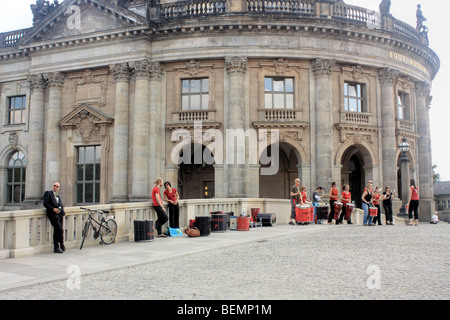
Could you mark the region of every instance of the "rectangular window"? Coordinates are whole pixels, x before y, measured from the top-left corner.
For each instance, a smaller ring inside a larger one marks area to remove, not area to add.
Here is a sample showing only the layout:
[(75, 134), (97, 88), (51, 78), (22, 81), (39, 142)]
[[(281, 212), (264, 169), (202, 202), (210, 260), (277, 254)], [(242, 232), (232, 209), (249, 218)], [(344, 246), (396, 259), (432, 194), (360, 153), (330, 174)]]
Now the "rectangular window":
[(25, 197), (26, 175), (26, 159), (24, 155), (21, 151), (16, 151), (11, 157), (8, 164), (7, 169), (7, 204), (18, 204), (24, 201)]
[(203, 78), (201, 79), (186, 79), (182, 80), (182, 95), (181, 100), (182, 110), (196, 110), (209, 109), (209, 78)]
[(356, 112), (364, 112), (364, 97), (363, 90), (364, 88), (362, 84), (345, 82), (344, 85), (344, 97), (345, 111)]
[(294, 78), (284, 78), (266, 77), (265, 80), (265, 108), (270, 109), (294, 109)]
[(409, 95), (405, 93), (401, 92), (399, 92), (398, 95), (398, 119), (403, 120), (410, 120), (409, 117), (409, 109), (408, 104), (409, 106)]
[(76, 202), (79, 204), (91, 204), (100, 202), (100, 180), (101, 146), (89, 146), (87, 147), (77, 147), (76, 192)]
[(16, 96), (14, 97), (9, 97), (8, 100), (8, 124), (20, 124), (25, 123), (25, 112), (26, 100), (26, 96)]

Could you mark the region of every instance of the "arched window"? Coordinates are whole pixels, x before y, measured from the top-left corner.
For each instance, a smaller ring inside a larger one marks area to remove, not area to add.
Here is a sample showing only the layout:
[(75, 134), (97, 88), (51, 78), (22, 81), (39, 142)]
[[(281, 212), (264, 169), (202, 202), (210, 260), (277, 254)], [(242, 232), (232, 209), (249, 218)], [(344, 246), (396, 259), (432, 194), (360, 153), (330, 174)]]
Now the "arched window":
[(7, 204), (18, 204), (24, 201), (25, 197), (26, 173), (26, 168), (27, 162), (24, 154), (20, 151), (16, 151), (10, 158), (7, 167)]

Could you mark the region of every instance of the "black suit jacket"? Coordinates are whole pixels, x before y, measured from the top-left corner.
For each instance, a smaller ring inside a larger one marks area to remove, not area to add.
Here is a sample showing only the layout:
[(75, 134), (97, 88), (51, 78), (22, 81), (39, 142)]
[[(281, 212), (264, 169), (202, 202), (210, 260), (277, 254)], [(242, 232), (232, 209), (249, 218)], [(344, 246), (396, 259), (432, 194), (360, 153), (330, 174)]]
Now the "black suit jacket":
[[(59, 202), (55, 197), (53, 191), (45, 191), (44, 195), (43, 196), (43, 204), (46, 209), (46, 213), (49, 218), (54, 218), (57, 216), (63, 217), (65, 215), (64, 208), (62, 204), (61, 198), (59, 195)], [(61, 207), (61, 212), (57, 215), (53, 210), (54, 208), (58, 208)]]

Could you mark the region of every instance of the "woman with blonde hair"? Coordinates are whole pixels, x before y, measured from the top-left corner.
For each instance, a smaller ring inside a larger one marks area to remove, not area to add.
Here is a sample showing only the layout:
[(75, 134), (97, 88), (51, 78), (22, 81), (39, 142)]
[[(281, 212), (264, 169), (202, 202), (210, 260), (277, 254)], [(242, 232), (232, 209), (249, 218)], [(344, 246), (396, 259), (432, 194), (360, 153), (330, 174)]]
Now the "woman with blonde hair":
[(155, 210), (157, 214), (157, 220), (155, 224), (156, 229), (158, 234), (158, 237), (167, 237), (166, 235), (162, 233), (162, 226), (168, 221), (168, 217), (166, 213), (162, 202), (159, 188), (163, 186), (163, 179), (161, 178), (157, 178), (153, 185), (155, 185), (152, 191), (152, 197), (153, 207)]
[(373, 189), (372, 191), (373, 182), (369, 181), (363, 194), (361, 198), (363, 202), (362, 206), (364, 211), (364, 215), (363, 224), (365, 226), (370, 225), (368, 226), (372, 226), (372, 220), (370, 216), (369, 215), (369, 207), (374, 205), (373, 204), (372, 200), (373, 194)]

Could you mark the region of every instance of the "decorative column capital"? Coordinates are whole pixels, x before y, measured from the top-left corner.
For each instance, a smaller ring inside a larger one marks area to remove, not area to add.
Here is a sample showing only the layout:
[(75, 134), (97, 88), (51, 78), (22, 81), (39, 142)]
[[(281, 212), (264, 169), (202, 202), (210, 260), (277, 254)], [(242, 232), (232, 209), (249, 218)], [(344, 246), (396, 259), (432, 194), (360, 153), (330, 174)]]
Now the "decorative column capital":
[(378, 70), (379, 78), (382, 85), (395, 85), (397, 82), (399, 75), (399, 71), (397, 70), (392, 69), (388, 68), (383, 68)]
[(151, 62), (147, 59), (142, 60), (134, 62), (132, 70), (132, 74), (137, 78), (135, 79), (148, 80), (160, 80), (162, 75), (164, 71), (164, 67), (162, 63), (158, 62)]
[(118, 82), (128, 82), (130, 78), (131, 73), (130, 70), (128, 63), (121, 63), (119, 64), (111, 65), (110, 68), (117, 83)]
[(247, 57), (239, 57), (236, 56), (232, 57), (226, 57), (225, 60), (226, 69), (229, 75), (233, 75), (238, 74), (243, 75), (246, 73), (247, 69), (247, 64), (248, 60)]
[(165, 69), (164, 65), (160, 62), (154, 62), (150, 64), (151, 80), (153, 80), (160, 81), (165, 70)]
[(51, 73), (50, 73), (43, 75), (44, 80), (46, 81), (49, 88), (62, 88), (64, 84), (65, 76), (65, 74), (61, 72), (53, 72)]
[(318, 58), (314, 60), (313, 60), (312, 64), (313, 72), (316, 77), (327, 77), (331, 76), (332, 67), (336, 64), (334, 60)]
[(427, 98), (430, 96), (431, 90), (431, 85), (428, 83), (424, 81), (422, 82), (416, 82), (415, 85), (415, 91), (418, 98)]
[(42, 91), (44, 90), (46, 85), (45, 82), (44, 78), (42, 74), (32, 74), (27, 79), (30, 85), (30, 88), (33, 90), (38, 90)]

